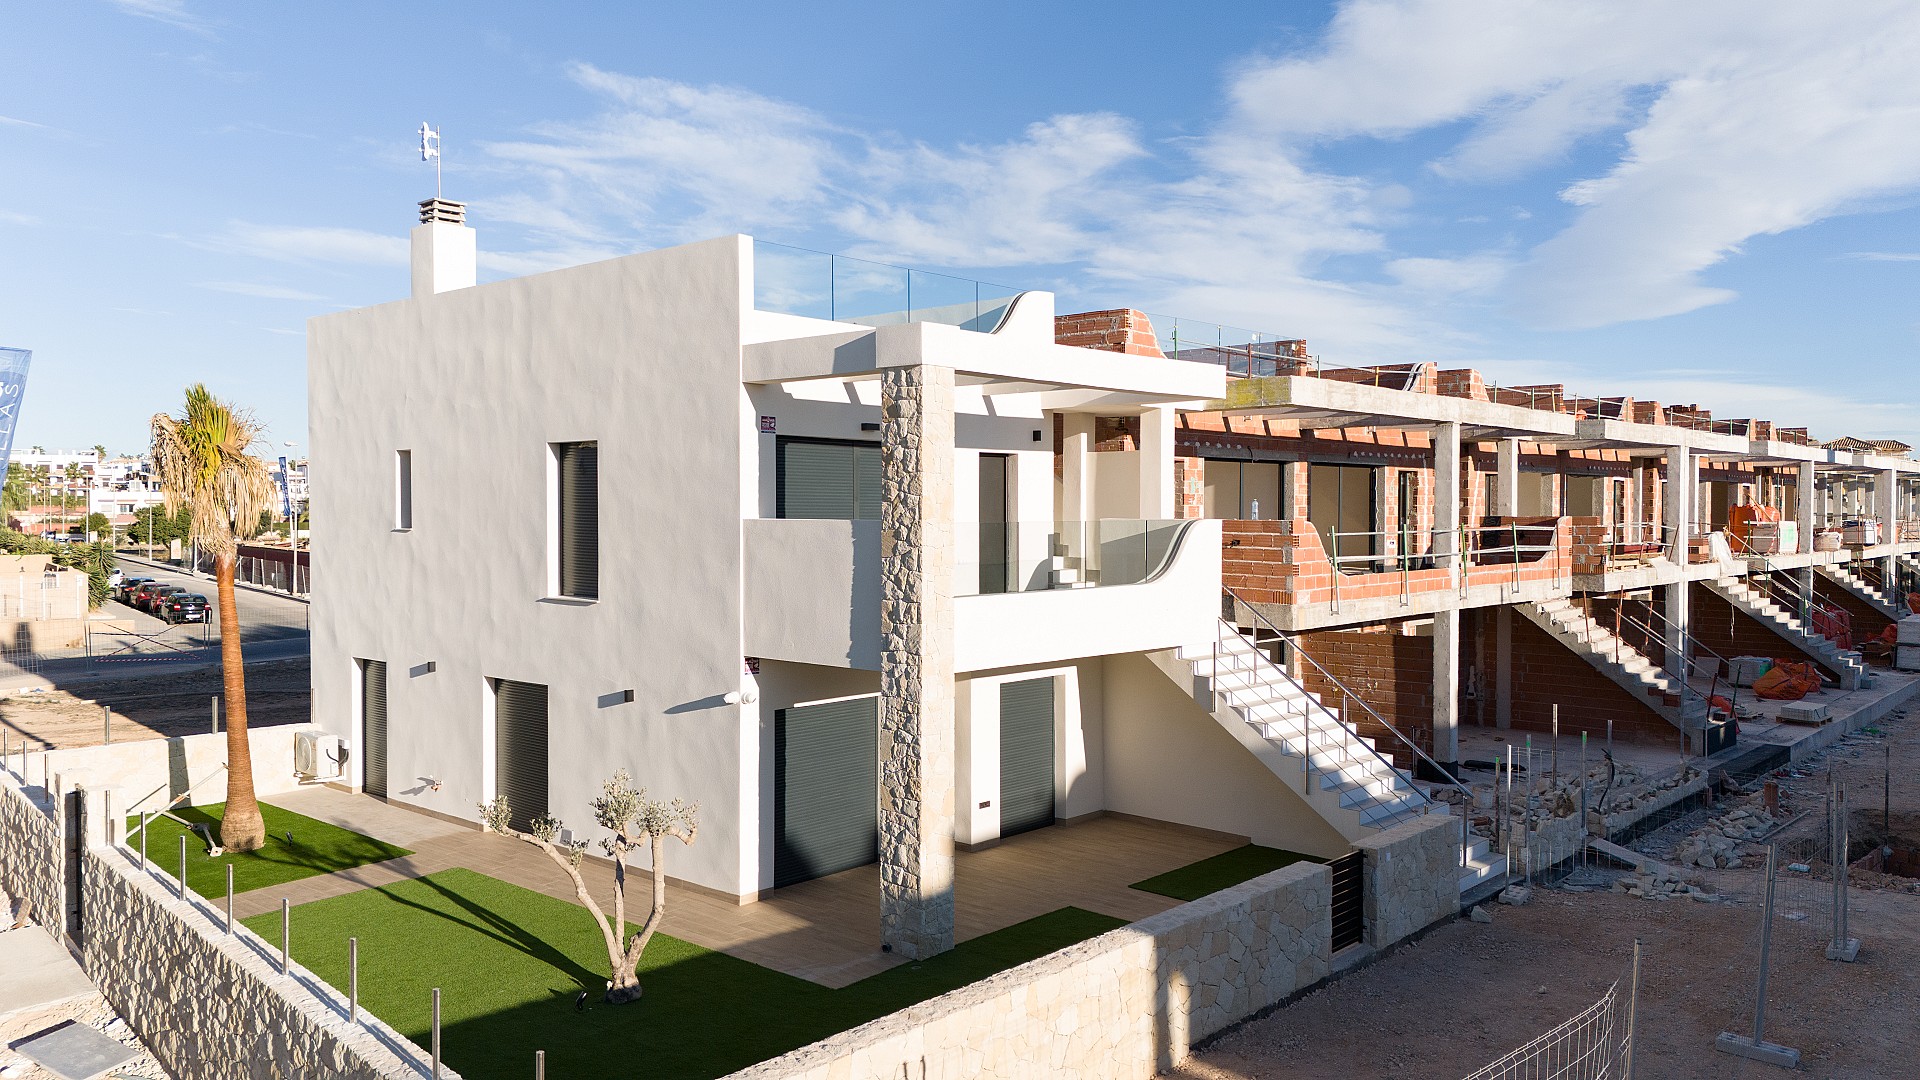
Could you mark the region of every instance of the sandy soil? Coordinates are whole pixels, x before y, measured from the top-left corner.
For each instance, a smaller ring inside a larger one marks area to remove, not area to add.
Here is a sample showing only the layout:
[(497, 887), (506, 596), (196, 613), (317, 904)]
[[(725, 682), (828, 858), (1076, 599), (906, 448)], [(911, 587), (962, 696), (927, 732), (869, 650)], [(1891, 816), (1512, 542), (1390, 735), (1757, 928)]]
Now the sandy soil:
[[(1459, 919), (1270, 1015), (1228, 1031), (1172, 1075), (1200, 1080), (1463, 1076), (1550, 1029), (1626, 976), (1633, 940), (1643, 940), (1636, 1076), (1651, 1078), (1757, 1078), (1783, 1075), (1771, 1066), (1736, 1059), (1712, 1049), (1720, 1031), (1751, 1032), (1763, 873), (1751, 868), (1694, 872), (1719, 901), (1651, 901), (1612, 892), (1538, 889), (1526, 907), (1495, 906), (1491, 926)], [(1800, 925), (1776, 919), (1766, 1038), (1801, 1050), (1803, 1075), (1850, 1080), (1920, 1075), (1920, 892), (1908, 879), (1873, 874), (1850, 892), (1850, 930), (1863, 944), (1856, 964), (1826, 961), (1820, 914)], [(1896, 834), (1904, 816), (1920, 821), (1920, 714), (1879, 724), (1886, 737), (1863, 733), (1778, 778), (1789, 811), (1817, 807), (1831, 767), (1847, 785), (1856, 820), (1878, 821), (1891, 741), (1891, 802)], [(1703, 810), (1634, 845), (1654, 851), (1669, 846), (1706, 818)], [(1783, 890), (1797, 903), (1818, 890)], [(1731, 801), (1757, 809), (1758, 794)], [(1587, 872), (1574, 880), (1595, 881), (1609, 875)]]
[[(211, 729), (210, 698), (222, 691), (221, 671), (216, 667), (188, 671), (91, 682), (72, 691), (17, 692), (0, 700), (0, 725), (11, 744), (24, 735), (39, 743), (64, 748), (100, 745), (104, 739), (101, 705), (113, 708), (113, 737), (116, 742), (206, 733)], [(254, 726), (307, 723), (310, 715), (310, 662), (304, 659), (248, 664), (247, 677), (249, 723)]]

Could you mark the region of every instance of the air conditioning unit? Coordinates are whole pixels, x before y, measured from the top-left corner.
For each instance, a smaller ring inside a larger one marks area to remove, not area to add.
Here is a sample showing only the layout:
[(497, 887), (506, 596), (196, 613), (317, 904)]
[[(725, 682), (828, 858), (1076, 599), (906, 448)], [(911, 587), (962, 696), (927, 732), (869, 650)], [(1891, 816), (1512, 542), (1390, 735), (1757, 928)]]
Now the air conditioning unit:
[(314, 781), (340, 778), (340, 762), (344, 760), (340, 737), (316, 729), (296, 731), (294, 744), (295, 772), (302, 780)]

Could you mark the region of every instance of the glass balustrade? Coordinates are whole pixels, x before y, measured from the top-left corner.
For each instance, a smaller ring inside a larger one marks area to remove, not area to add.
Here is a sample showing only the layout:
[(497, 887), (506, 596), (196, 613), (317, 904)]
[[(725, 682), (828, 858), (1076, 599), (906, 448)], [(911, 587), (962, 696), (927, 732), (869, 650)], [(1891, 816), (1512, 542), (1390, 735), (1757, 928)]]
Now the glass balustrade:
[(1154, 578), (1170, 561), (1190, 520), (1101, 519), (1070, 522), (976, 522), (955, 524), (955, 595), (982, 595), (1137, 584)]

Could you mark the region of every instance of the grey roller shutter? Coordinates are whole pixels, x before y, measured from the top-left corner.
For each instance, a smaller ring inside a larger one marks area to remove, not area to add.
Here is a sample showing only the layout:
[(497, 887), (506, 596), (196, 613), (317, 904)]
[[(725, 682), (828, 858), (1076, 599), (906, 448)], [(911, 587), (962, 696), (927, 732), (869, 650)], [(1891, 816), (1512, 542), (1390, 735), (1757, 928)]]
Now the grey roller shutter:
[(878, 856), (878, 731), (877, 698), (860, 699), (779, 710), (775, 716), (775, 840), (774, 883), (777, 888), (874, 862)]
[(509, 800), (512, 826), (523, 831), (529, 828), (533, 819), (548, 813), (549, 742), (548, 737), (548, 688), (542, 685), (502, 679), (496, 682), (495, 717), (495, 791)]
[(776, 469), (776, 513), (778, 517), (845, 520), (857, 519), (878, 520), (883, 494), (881, 451), (877, 444), (782, 438), (778, 441)]
[(1053, 678), (1001, 683), (1000, 700), (1000, 831), (1003, 837), (1050, 825), (1055, 822)]
[(363, 789), (367, 794), (385, 798), (388, 793), (387, 770), (387, 667), (384, 661), (362, 660), (362, 700), (363, 728), (362, 747)]
[(598, 516), (597, 443), (572, 443), (559, 446), (560, 552), (560, 591), (563, 596), (593, 599), (598, 597)]

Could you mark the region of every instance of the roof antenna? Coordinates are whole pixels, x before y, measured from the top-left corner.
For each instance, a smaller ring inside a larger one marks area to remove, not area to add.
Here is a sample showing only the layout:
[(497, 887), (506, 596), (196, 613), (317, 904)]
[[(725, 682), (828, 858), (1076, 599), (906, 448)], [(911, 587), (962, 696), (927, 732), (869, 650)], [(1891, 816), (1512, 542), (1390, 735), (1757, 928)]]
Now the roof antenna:
[(434, 161), (436, 172), (436, 198), (442, 197), (441, 170), (441, 134), (424, 121), (419, 128), (421, 161)]

